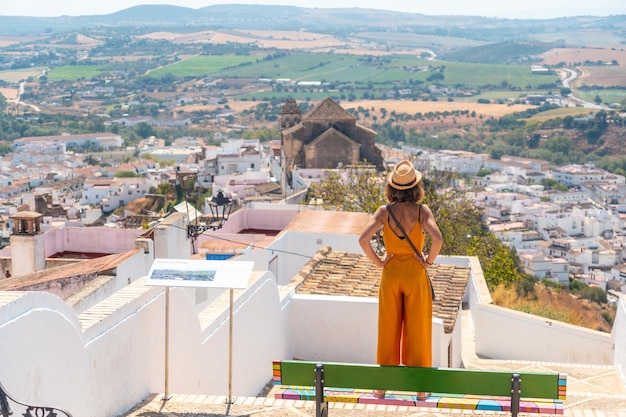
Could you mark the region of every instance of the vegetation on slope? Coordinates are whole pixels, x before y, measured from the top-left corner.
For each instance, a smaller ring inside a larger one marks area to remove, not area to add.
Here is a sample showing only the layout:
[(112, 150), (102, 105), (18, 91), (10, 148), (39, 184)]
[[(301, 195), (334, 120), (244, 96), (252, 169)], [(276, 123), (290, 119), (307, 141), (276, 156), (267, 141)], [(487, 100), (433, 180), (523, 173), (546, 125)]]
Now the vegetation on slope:
[(577, 280), (571, 281), (570, 288), (548, 281), (539, 282), (535, 277), (525, 276), (519, 280), (515, 286), (499, 285), (491, 291), (492, 300), (496, 304), (504, 307), (555, 320), (604, 332), (610, 332), (616, 313), (615, 308), (606, 303), (606, 293), (598, 288), (592, 288)]

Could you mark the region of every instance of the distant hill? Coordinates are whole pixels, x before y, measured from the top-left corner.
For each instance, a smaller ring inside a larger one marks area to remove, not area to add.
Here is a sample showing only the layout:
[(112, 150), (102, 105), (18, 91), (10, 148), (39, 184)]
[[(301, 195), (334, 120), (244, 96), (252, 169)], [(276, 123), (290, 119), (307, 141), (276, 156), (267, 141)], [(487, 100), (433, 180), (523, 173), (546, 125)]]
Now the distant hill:
[(198, 11), (191, 8), (168, 5), (143, 5), (129, 8), (101, 17), (106, 20), (121, 23), (136, 22), (140, 24), (160, 24), (178, 21), (191, 21), (197, 16)]
[(41, 17), (0, 16), (0, 35), (5, 36), (75, 31), (96, 28), (126, 28), (150, 30), (170, 29), (193, 31), (220, 28), (278, 30), (296, 30), (305, 29), (311, 31), (338, 34), (348, 34), (357, 31), (390, 31), (463, 38), (491, 42), (516, 41), (527, 41), (531, 35), (585, 30), (608, 31), (615, 33), (626, 33), (626, 15), (600, 17), (586, 16), (543, 20), (533, 19), (501, 19), (472, 16), (437, 16), (360, 8), (308, 8), (288, 6), (253, 5), (235, 4), (231, 5), (214, 5), (196, 9), (167, 5), (144, 5), (131, 7), (108, 15)]
[(561, 46), (553, 43), (531, 43), (509, 42), (498, 43), (478, 46), (445, 53), (437, 55), (440, 60), (473, 63), (498, 64), (513, 64), (528, 63), (536, 61), (541, 54), (556, 47)]

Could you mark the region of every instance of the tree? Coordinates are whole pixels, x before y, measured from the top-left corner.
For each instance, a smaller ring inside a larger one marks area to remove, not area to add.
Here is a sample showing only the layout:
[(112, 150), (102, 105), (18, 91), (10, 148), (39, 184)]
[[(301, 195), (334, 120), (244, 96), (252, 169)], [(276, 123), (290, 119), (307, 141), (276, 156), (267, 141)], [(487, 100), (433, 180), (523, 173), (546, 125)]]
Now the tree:
[(119, 171), (114, 174), (115, 179), (116, 178), (132, 178), (141, 177), (142, 175), (134, 172), (128, 171)]
[(553, 179), (549, 178), (545, 178), (541, 179), (540, 184), (547, 190), (563, 191), (562, 192), (568, 191), (568, 188), (557, 181)]
[(441, 72), (435, 72), (433, 73), (427, 77), (427, 81), (430, 81), (435, 83), (436, 84), (440, 83), (439, 82), (444, 80), (445, 78), (444, 74)]
[[(516, 258), (515, 252), (502, 243), (486, 226), (482, 220), (482, 212), (476, 208), (472, 199), (465, 189), (454, 186), (460, 180), (456, 174), (447, 172), (430, 172), (424, 179), (425, 196), (424, 203), (430, 207), (444, 236), (444, 243), (440, 254), (446, 255), (477, 256), (481, 263), (488, 285), (492, 287), (502, 283), (508, 284), (517, 281), (518, 274), (515, 262)], [(374, 213), (377, 208), (385, 203), (384, 196), (385, 177), (383, 173), (377, 172), (371, 167), (366, 166), (327, 172), (327, 177), (309, 188), (309, 199), (318, 198), (322, 199), (324, 209)], [(382, 247), (382, 242), (378, 236), (373, 247)], [(425, 247), (427, 253), (430, 243), (427, 239)], [(422, 172), (427, 171), (422, 167), (418, 167)]]
[(574, 120), (573, 116), (569, 115), (567, 116), (565, 116), (563, 120), (563, 127), (567, 129), (573, 128)]
[(171, 184), (168, 182), (163, 182), (159, 184), (157, 188), (157, 194), (165, 195), (166, 196), (170, 194), (172, 190)]
[(323, 207), (328, 209), (352, 212), (364, 212), (373, 213), (384, 201), (383, 189), (381, 184), (384, 178), (377, 172), (373, 166), (365, 165), (338, 170), (330, 170), (326, 172), (326, 177), (318, 183), (312, 184), (309, 190), (309, 200), (314, 199), (321, 199), (323, 202)]
[(136, 125), (134, 130), (136, 134), (144, 139), (145, 139), (151, 136), (155, 136), (157, 134), (156, 133), (153, 127), (149, 124), (145, 122), (141, 122)]
[(86, 165), (90, 166), (97, 165), (99, 164), (99, 160), (92, 155), (88, 155), (83, 159), (83, 163)]

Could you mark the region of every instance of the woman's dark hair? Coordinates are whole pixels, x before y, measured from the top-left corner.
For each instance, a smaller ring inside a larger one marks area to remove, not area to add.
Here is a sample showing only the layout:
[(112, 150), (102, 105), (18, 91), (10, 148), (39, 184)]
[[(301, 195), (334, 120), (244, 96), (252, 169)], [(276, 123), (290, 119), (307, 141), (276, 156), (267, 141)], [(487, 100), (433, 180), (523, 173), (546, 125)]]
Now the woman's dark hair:
[(387, 201), (391, 203), (398, 202), (409, 202), (420, 203), (424, 196), (424, 191), (422, 181), (421, 181), (413, 187), (409, 189), (405, 190), (398, 190), (392, 187), (387, 183), (385, 186), (384, 194)]

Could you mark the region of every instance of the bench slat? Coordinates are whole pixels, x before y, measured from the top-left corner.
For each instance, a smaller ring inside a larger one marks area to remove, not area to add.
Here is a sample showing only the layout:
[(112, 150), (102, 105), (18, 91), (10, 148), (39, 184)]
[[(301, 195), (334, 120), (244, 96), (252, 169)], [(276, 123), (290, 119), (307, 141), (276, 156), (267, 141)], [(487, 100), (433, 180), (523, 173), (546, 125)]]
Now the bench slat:
[[(325, 387), (342, 388), (380, 389), (393, 391), (428, 392), (440, 392), (450, 394), (458, 394), (485, 395), (507, 397), (511, 395), (511, 372), (503, 371), (489, 371), (447, 368), (425, 368), (360, 364), (330, 363), (324, 362), (324, 383)], [(542, 399), (565, 399), (565, 384), (563, 375), (548, 373), (527, 373), (521, 373), (522, 397)], [(308, 361), (280, 361), (274, 375), (274, 380), (283, 385), (315, 386), (315, 367), (318, 362)]]
[[(510, 397), (486, 396), (456, 395), (433, 393), (427, 400), (419, 401), (415, 394), (387, 391), (385, 398), (380, 399), (373, 396), (371, 390), (349, 389), (338, 389), (326, 388), (324, 394), (324, 401), (329, 402), (357, 403), (366, 404), (427, 407), (438, 408), (511, 412)], [(563, 414), (563, 402), (559, 400), (535, 399), (526, 399), (520, 402), (520, 412), (529, 413)], [(275, 399), (314, 401), (316, 400), (314, 387), (290, 386), (275, 390)]]

